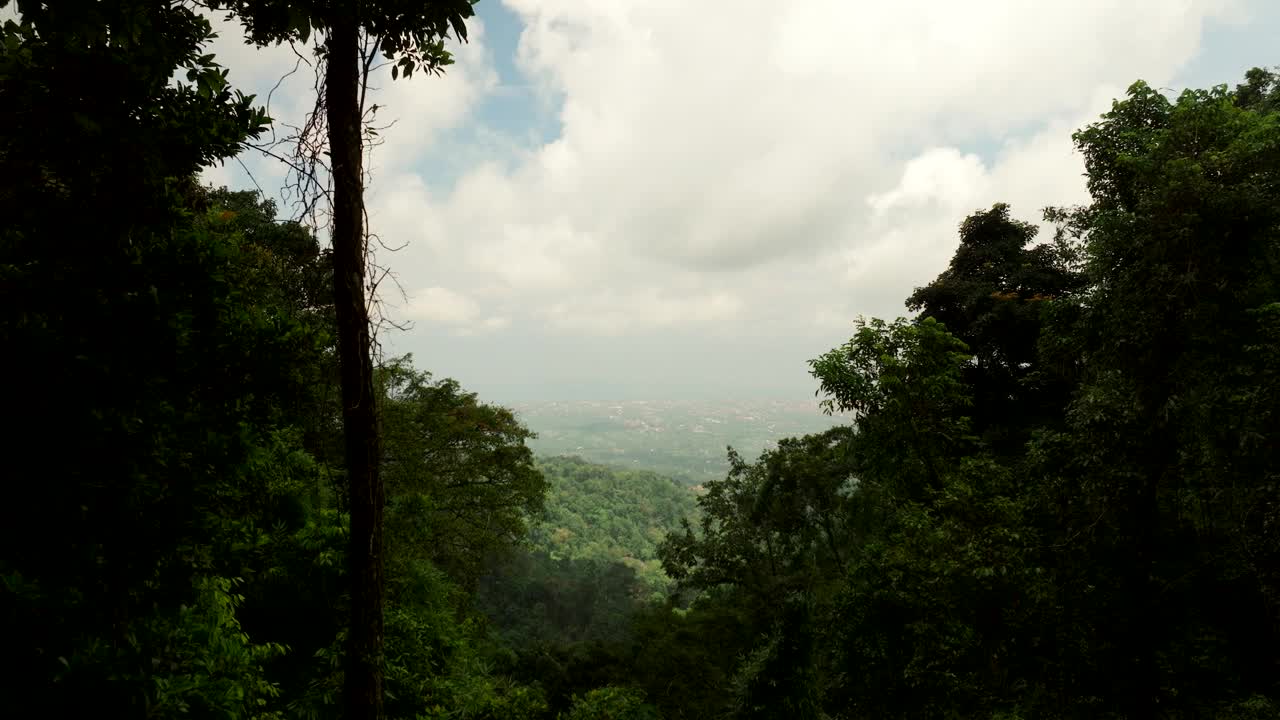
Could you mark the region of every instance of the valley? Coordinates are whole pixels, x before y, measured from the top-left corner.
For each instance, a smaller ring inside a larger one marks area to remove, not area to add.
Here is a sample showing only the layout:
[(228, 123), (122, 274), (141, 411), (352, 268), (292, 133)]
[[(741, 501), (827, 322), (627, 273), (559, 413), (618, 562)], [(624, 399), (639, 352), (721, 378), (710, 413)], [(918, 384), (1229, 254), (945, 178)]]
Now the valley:
[(521, 421), (539, 436), (528, 443), (538, 456), (570, 455), (615, 466), (660, 472), (692, 486), (722, 477), (728, 468), (727, 449), (730, 445), (748, 459), (775, 445), (779, 439), (819, 432), (849, 421), (846, 417), (823, 415), (815, 400), (655, 401), (572, 401), (525, 403), (511, 405)]

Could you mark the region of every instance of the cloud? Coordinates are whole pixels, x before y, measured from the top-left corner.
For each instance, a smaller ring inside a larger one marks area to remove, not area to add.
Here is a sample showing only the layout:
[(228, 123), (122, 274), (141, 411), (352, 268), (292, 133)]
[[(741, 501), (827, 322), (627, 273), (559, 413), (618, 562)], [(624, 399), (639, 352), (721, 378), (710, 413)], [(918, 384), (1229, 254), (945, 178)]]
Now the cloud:
[(929, 149), (907, 162), (897, 187), (885, 193), (876, 193), (869, 196), (867, 201), (878, 219), (895, 210), (916, 211), (933, 205), (949, 213), (960, 212), (987, 193), (987, 173), (982, 160), (975, 154), (963, 154), (954, 148), (942, 147)]
[[(374, 228), (387, 244), (406, 248), (383, 256), (407, 287), (424, 288), (398, 313), (422, 320), (421, 328), (392, 341), (403, 349), (433, 348), (432, 363), (465, 368), (483, 365), (468, 342), (434, 344), (437, 333), (485, 333), (485, 352), (555, 365), (557, 377), (604, 378), (595, 355), (654, 345), (686, 358), (709, 356), (705, 366), (687, 359), (689, 373), (758, 384), (765, 373), (787, 374), (806, 384), (802, 361), (845, 339), (855, 315), (901, 315), (905, 296), (944, 269), (957, 243), (957, 227), (968, 213), (1007, 201), (1020, 219), (1038, 221), (1042, 207), (1085, 200), (1081, 161), (1069, 134), (1095, 118), (1137, 78), (1168, 87), (1200, 52), (1205, 28), (1230, 21), (1237, 32), (1265, 32), (1243, 24), (1263, 4), (1221, 0), (1012, 0), (859, 2), (852, 0), (710, 0), (693, 4), (671, 0), (503, 0), (503, 12), (521, 25), (517, 46), (490, 46), (488, 29), (480, 27), (445, 77), (382, 84), (373, 97), (397, 123), (375, 155), (369, 209)], [(723, 369), (726, 347), (752, 363), (751, 376)], [(571, 339), (591, 345), (570, 358), (542, 351)], [(528, 131), (548, 106), (557, 109), (550, 135)], [(643, 377), (647, 367), (618, 360), (627, 372)]]
[(903, 300), (914, 288), (927, 284), (949, 263), (958, 243), (958, 226), (969, 213), (1002, 202), (1010, 204), (1014, 217), (1040, 226), (1039, 240), (1051, 239), (1053, 228), (1042, 220), (1042, 209), (1049, 205), (1068, 206), (1088, 201), (1080, 156), (1074, 152), (1071, 131), (1094, 120), (1121, 91), (1120, 87), (1096, 91), (1075, 119), (1058, 118), (1030, 136), (1011, 138), (1002, 144), (989, 161), (953, 148), (927, 148), (905, 163), (895, 184), (887, 190), (869, 195), (866, 200), (871, 212), (862, 241), (839, 252), (845, 273), (842, 279), (858, 311), (877, 316), (894, 316), (904, 313)]
[(458, 325), (469, 324), (478, 318), (481, 310), (475, 301), (464, 295), (443, 287), (431, 287), (423, 289), (412, 295), (410, 303), (406, 309), (405, 315), (411, 319), (424, 319), (445, 324)]
[(669, 293), (661, 288), (650, 287), (623, 293), (604, 291), (580, 302), (568, 301), (553, 302), (544, 311), (543, 316), (556, 329), (612, 336), (659, 329), (665, 329), (692, 324), (705, 325), (724, 323), (735, 319), (744, 304), (736, 294), (723, 291), (704, 293)]
[[(509, 300), (526, 297), (550, 326), (609, 332), (634, 312), (636, 327), (665, 325), (642, 320), (666, 305), (623, 298), (662, 297), (689, 308), (733, 295), (744, 274), (796, 257), (816, 263), (836, 251), (878, 289), (867, 303), (878, 310), (900, 302), (904, 283), (874, 281), (937, 272), (964, 214), (999, 200), (1016, 199), (1015, 212), (1036, 220), (1043, 205), (1079, 200), (1079, 160), (1070, 155), (1069, 124), (1098, 109), (1100, 88), (1113, 94), (1138, 76), (1163, 84), (1195, 53), (1204, 22), (1233, 8), (1228, 2), (1092, 2), (858, 3), (839, 1), (714, 3), (618, 0), (586, 6), (565, 0), (507, 0), (524, 24), (516, 60), (543, 96), (560, 98), (561, 133), (510, 166), (488, 165), (474, 169), (445, 194), (401, 195), (379, 206), (380, 218), (402, 217), (408, 205), (448, 236), (467, 239), (440, 260)], [(778, 287), (734, 306), (737, 313), (788, 296), (788, 287)], [(387, 227), (429, 247), (436, 241), (412, 230), (419, 221)], [(670, 322), (704, 325), (714, 313), (685, 310)], [(995, 147), (985, 159), (970, 146)]]
[(500, 330), (510, 325), (510, 319), (503, 316), (487, 315), (474, 299), (460, 292), (442, 287), (428, 287), (408, 294), (408, 302), (402, 309), (401, 315), (404, 319), (420, 321), (448, 328), (456, 334), (470, 335)]

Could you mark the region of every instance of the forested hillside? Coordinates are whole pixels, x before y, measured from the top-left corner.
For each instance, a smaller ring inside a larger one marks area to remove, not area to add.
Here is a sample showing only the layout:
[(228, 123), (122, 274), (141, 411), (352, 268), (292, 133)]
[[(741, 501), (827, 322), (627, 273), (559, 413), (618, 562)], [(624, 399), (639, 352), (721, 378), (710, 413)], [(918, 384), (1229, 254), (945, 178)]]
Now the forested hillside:
[(332, 203), (332, 224), (290, 221), (262, 194), (201, 185), (201, 169), (232, 158), (271, 127), (259, 100), (239, 94), (206, 48), (211, 24), (187, 2), (22, 2), (0, 32), (0, 341), (6, 353), (5, 496), (0, 508), (0, 705), (6, 717), (523, 719), (527, 720), (1045, 718), (1280, 718), (1280, 74), (1254, 68), (1241, 84), (1165, 94), (1140, 81), (1073, 139), (1087, 170), (1089, 202), (1045, 211), (1052, 238), (1000, 203), (962, 217), (949, 267), (904, 300), (912, 317), (857, 320), (851, 338), (810, 362), (815, 388), (829, 410), (848, 418), (827, 431), (784, 439), (758, 457), (728, 452), (729, 471), (696, 493), (661, 475), (535, 455), (520, 417), (405, 358), (375, 354), (368, 300), (379, 280), (367, 266), (359, 38), (372, 38), (402, 74), (441, 72), (452, 61), (441, 39), (465, 34), (471, 3), (208, 2), (244, 22), (255, 44), (325, 38), (309, 159), (334, 177), (311, 201)]
[(622, 563), (635, 569), (644, 581), (656, 589), (664, 587), (670, 581), (661, 570), (656, 553), (658, 545), (668, 533), (679, 528), (681, 520), (697, 514), (694, 490), (659, 474), (593, 464), (576, 457), (557, 457), (540, 459), (537, 466), (548, 482), (545, 519), (531, 527), (530, 538), (535, 548), (557, 558), (599, 559)]
[(553, 708), (565, 708), (575, 693), (586, 692), (617, 677), (621, 687), (630, 684), (618, 652), (647, 640), (632, 627), (649, 606), (664, 607), (676, 589), (657, 558), (657, 548), (666, 535), (679, 529), (683, 520), (698, 515), (694, 490), (669, 478), (649, 472), (593, 464), (576, 457), (541, 458), (537, 464), (548, 482), (544, 510), (530, 525), (527, 546), (496, 561), (478, 588), (476, 602), (504, 647), (509, 648), (512, 672), (523, 680), (546, 688)]

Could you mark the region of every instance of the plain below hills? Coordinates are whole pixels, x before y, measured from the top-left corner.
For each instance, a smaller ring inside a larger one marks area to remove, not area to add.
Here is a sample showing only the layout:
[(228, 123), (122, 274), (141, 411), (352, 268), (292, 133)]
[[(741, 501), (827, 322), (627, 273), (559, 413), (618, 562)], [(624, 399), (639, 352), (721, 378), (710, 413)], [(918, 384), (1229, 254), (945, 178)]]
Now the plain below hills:
[(555, 401), (514, 404), (520, 420), (539, 436), (528, 444), (541, 456), (578, 456), (591, 461), (666, 474), (686, 484), (695, 485), (723, 477), (728, 468), (727, 449), (730, 445), (745, 457), (754, 457), (781, 439), (824, 431), (848, 419), (823, 415), (815, 400), (663, 401)]

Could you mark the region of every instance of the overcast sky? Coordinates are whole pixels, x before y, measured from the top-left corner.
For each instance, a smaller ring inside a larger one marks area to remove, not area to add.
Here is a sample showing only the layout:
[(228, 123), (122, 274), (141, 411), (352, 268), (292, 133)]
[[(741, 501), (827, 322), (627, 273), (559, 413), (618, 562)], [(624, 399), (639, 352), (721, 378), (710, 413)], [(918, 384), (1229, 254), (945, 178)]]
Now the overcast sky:
[[(491, 402), (551, 399), (806, 398), (815, 390), (805, 362), (849, 337), (854, 317), (904, 315), (903, 298), (944, 269), (957, 243), (956, 226), (970, 212), (1003, 201), (1022, 219), (1037, 221), (1042, 207), (1084, 201), (1081, 158), (1071, 150), (1070, 133), (1095, 118), (1137, 78), (1168, 89), (1238, 82), (1249, 67), (1279, 64), (1280, 4), (1270, 0), (876, 0), (480, 0), (469, 44), (455, 48), (457, 60), (445, 77), (379, 82), (379, 117), (398, 120), (372, 158), (374, 179), (367, 198), (373, 228), (387, 245), (406, 247), (379, 257), (396, 271), (409, 297), (386, 293), (396, 319), (412, 321), (411, 331), (382, 335), (390, 353), (413, 352), (418, 367), (456, 378)], [(234, 26), (223, 25), (215, 49), (235, 85), (262, 98), (294, 63), (290, 49), (247, 50)], [(295, 121), (312, 100), (308, 72), (284, 81), (271, 100), (272, 116)], [(284, 170), (268, 161), (247, 156), (243, 161), (268, 193), (279, 189)], [(208, 173), (211, 182), (252, 188), (244, 169), (233, 163)]]

